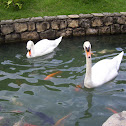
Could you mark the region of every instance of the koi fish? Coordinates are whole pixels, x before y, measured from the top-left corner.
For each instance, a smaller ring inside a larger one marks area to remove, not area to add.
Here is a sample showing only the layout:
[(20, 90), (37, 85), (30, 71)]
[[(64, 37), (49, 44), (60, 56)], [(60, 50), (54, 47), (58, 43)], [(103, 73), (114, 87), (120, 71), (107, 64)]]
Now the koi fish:
[(117, 111), (111, 108), (107, 107), (105, 108), (107, 109), (114, 113), (114, 114), (119, 112), (117, 112)]
[(44, 78), (44, 80), (48, 80), (49, 79), (57, 74), (60, 74), (61, 72), (62, 71), (57, 71), (57, 72), (50, 74)]
[(57, 121), (54, 126), (61, 126), (61, 125), (66, 118), (70, 117), (72, 113), (71, 113), (67, 115)]
[(82, 86), (80, 85), (76, 85), (76, 88), (82, 88)]
[(37, 116), (43, 120), (43, 124), (41, 125), (44, 125), (46, 123), (53, 125), (56, 123), (54, 122), (53, 118), (48, 117), (47, 115), (41, 112), (37, 112), (30, 109), (27, 110)]
[(76, 92), (80, 91), (81, 88), (82, 90), (82, 86), (80, 85), (76, 85), (75, 90)]

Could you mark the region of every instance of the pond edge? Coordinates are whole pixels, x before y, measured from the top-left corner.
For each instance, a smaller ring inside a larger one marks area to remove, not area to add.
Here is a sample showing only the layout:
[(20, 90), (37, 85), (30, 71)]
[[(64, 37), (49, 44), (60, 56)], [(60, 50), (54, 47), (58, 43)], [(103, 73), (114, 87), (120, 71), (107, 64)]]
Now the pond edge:
[(86, 14), (82, 14), (76, 15), (78, 14), (68, 15), (49, 16), (39, 17), (25, 18), (13, 20), (1, 20), (0, 23), (0, 43), (4, 43), (21, 42), (25, 42), (29, 40), (51, 39), (58, 38), (56, 37), (62, 36), (67, 37), (78, 36), (97, 35), (102, 35), (106, 34), (108, 35), (115, 34), (119, 34), (126, 33), (126, 12), (122, 12), (118, 13), (98, 13)]

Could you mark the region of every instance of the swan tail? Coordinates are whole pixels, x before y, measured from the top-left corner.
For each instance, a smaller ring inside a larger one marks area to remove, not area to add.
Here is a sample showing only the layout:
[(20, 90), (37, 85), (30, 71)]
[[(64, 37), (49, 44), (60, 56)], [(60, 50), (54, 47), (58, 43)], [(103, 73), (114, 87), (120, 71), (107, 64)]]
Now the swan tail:
[(55, 40), (57, 44), (57, 46), (58, 46), (62, 39), (62, 36), (60, 37)]
[(114, 61), (115, 59), (116, 64), (116, 68), (118, 72), (120, 65), (120, 64), (122, 60), (124, 53), (124, 52), (123, 50), (120, 54), (113, 58)]

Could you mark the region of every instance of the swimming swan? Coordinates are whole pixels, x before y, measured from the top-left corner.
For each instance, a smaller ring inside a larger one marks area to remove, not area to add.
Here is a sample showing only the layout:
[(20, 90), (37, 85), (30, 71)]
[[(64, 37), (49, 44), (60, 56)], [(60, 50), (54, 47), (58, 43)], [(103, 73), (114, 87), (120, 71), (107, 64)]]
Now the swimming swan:
[(122, 58), (124, 53), (123, 51), (118, 55), (116, 56), (112, 59), (104, 59), (98, 62), (92, 67), (91, 54), (91, 45), (89, 41), (86, 41), (83, 45), (84, 51), (85, 49), (86, 61), (86, 72), (84, 82), (84, 86), (88, 88), (93, 88), (101, 85), (115, 78), (118, 74), (118, 72)]
[(31, 40), (27, 42), (27, 47), (26, 47), (28, 51), (26, 55), (28, 59), (29, 58), (40, 56), (45, 55), (52, 52), (59, 44), (61, 42), (62, 38), (62, 36), (57, 39), (53, 40), (51, 40), (45, 39), (41, 40), (34, 45), (33, 41), (31, 41)]

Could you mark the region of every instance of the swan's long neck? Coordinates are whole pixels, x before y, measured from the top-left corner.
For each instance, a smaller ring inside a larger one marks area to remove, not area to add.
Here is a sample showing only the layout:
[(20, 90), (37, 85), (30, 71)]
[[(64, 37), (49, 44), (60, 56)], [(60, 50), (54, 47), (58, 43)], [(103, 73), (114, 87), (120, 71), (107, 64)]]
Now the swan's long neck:
[(32, 43), (31, 50), (31, 56), (34, 57), (35, 55), (35, 47), (34, 43)]
[(84, 86), (88, 88), (91, 88), (92, 86), (91, 73), (92, 64), (91, 57), (89, 59), (86, 55), (86, 72), (84, 82)]

